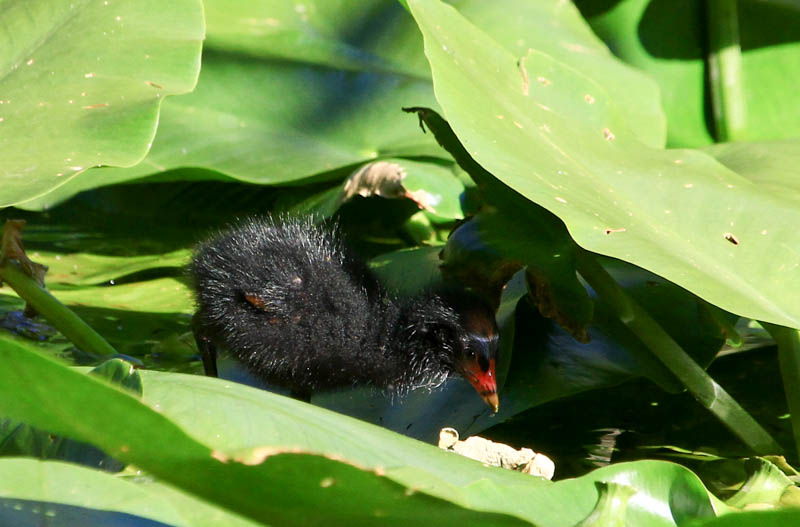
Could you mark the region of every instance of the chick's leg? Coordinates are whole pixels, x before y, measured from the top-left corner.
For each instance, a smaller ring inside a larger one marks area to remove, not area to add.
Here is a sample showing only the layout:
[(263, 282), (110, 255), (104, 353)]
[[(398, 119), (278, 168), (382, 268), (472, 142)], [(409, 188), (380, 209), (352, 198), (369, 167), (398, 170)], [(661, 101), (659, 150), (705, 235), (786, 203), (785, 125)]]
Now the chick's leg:
[(213, 342), (205, 334), (200, 324), (197, 315), (192, 320), (192, 327), (197, 347), (200, 353), (204, 368), (205, 376), (218, 377), (217, 364), (216, 366), (217, 349)]

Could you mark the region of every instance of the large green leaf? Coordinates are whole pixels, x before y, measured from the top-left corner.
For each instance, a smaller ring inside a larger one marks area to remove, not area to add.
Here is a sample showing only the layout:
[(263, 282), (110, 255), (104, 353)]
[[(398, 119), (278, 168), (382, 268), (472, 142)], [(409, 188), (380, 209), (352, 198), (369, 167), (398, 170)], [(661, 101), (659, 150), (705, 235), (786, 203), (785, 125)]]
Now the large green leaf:
[[(199, 167), (212, 170), (203, 177), (227, 176), (243, 181), (264, 184), (283, 184), (315, 177), (340, 178), (360, 164), (391, 156), (446, 156), (429, 136), (422, 136), (413, 121), (401, 113), (402, 106), (436, 106), (420, 36), (410, 15), (394, 0), (306, 1), (302, 5), (284, 0), (264, 0), (236, 3), (207, 0), (208, 36), (198, 88), (193, 94), (165, 102), (153, 150), (141, 164), (127, 169), (102, 169), (103, 180), (86, 173), (50, 195), (24, 205), (32, 209), (48, 208), (81, 190), (135, 179), (176, 167)], [(664, 119), (653, 82), (612, 57), (572, 5), (555, 2), (533, 3), (522, 0), (502, 3), (465, 0), (456, 2), (468, 18), (494, 36), (522, 61), (532, 46), (564, 59), (591, 78), (613, 79), (606, 88), (625, 100), (617, 109), (644, 142), (658, 147), (664, 143)]]
[(86, 305), (132, 311), (141, 311), (155, 313), (190, 313), (193, 309), (193, 298), (191, 292), (184, 283), (173, 278), (163, 278), (154, 280), (137, 282), (115, 286), (106, 286), (85, 287), (53, 291), (54, 296), (66, 304)]
[[(402, 468), (407, 461), (397, 453), (389, 458), (395, 467), (382, 466), (375, 455), (366, 464), (354, 466), (356, 456), (348, 456), (335, 441), (323, 446), (322, 433), (309, 442), (296, 435), (297, 427), (288, 441), (261, 442), (243, 451), (244, 440), (228, 441), (227, 426), (219, 420), (224, 414), (212, 418), (217, 424), (207, 428), (198, 442), (196, 431), (175, 424), (165, 412), (167, 403), (148, 401), (152, 409), (126, 393), (12, 344), (0, 346), (0, 359), (6, 367), (0, 375), (4, 392), (0, 404), (0, 415), (21, 418), (32, 425), (95, 444), (117, 459), (136, 464), (163, 480), (260, 522), (288, 525), (320, 525), (348, 521), (361, 521), (378, 516), (388, 525), (399, 525), (411, 520), (427, 526), (448, 519), (454, 521), (478, 521), (491, 525), (522, 525), (520, 521), (507, 516), (470, 511), (441, 499), (457, 497), (459, 492), (418, 470), (406, 476), (420, 485), (403, 485)], [(246, 418), (239, 405), (251, 397), (273, 397), (272, 411), (251, 417), (280, 420), (281, 415), (295, 421), (298, 412), (307, 416), (308, 422), (334, 422), (324, 429), (329, 438), (351, 427), (352, 451), (367, 429), (378, 435), (373, 441), (376, 447), (381, 436), (398, 441), (410, 453), (426, 447), (395, 434), (286, 398), (208, 378), (184, 375), (173, 387), (189, 382), (212, 383), (212, 392), (225, 401), (231, 393), (239, 401), (224, 410)], [(471, 471), (484, 469), (478, 464), (427, 446), (428, 457), (437, 457), (463, 478)], [(170, 408), (184, 417), (205, 420), (202, 400), (183, 399)], [(535, 485), (539, 480), (498, 470), (496, 478), (528, 483), (524, 487)], [(26, 385), (19, 397), (9, 398), (9, 394)], [(390, 475), (390, 468), (397, 468), (400, 476)], [(499, 506), (491, 504), (483, 510), (498, 510)], [(186, 403), (196, 405), (187, 413)], [(425, 492), (406, 491), (408, 487), (421, 490)]]
[[(603, 85), (537, 50), (528, 55), (525, 73), (519, 68), (515, 57), (453, 10), (440, 2), (413, 0), (409, 4), (425, 36), (426, 51), (432, 67), (437, 98), (457, 136), (477, 162), (515, 190), (559, 216), (566, 223), (572, 237), (584, 248), (635, 263), (689, 290), (708, 301), (738, 314), (791, 326), (800, 326), (800, 302), (790, 286), (798, 279), (797, 232), (792, 226), (800, 222), (800, 209), (791, 196), (758, 185), (721, 165), (708, 155), (692, 150), (661, 150), (647, 147), (630, 132)], [(544, 80), (530, 83), (528, 94), (524, 88), (524, 77)]]
[[(152, 151), (142, 163), (129, 169), (103, 170), (108, 183), (122, 182), (177, 167), (204, 167), (243, 181), (265, 184), (288, 183), (391, 155), (442, 156), (433, 139), (420, 134), (414, 122), (404, 117), (400, 108), (409, 103), (435, 105), (430, 80), (400, 67), (361, 48), (359, 39), (370, 40), (374, 23), (369, 16), (341, 17), (341, 12), (372, 14), (375, 8), (381, 8), (383, 23), (400, 18), (402, 31), (416, 37), (412, 21), (399, 5), (389, 0), (377, 0), (367, 9), (352, 1), (328, 10), (326, 2), (308, 2), (297, 12), (294, 3), (267, 1), (249, 3), (209, 2), (209, 43), (203, 53), (203, 67), (196, 90), (189, 96), (166, 101)], [(99, 186), (87, 174), (50, 196), (25, 206), (44, 208), (78, 191)]]
[[(20, 422), (8, 420), (0, 420), (0, 456), (31, 456), (43, 459), (70, 461), (111, 472), (118, 472), (125, 466), (119, 462), (91, 445), (55, 435), (45, 430), (40, 430)], [(136, 394), (141, 396), (141, 379), (131, 364), (119, 359), (112, 359), (91, 370), (90, 374), (105, 379), (112, 384), (125, 388)]]
[(135, 273), (160, 268), (171, 268), (174, 272), (186, 265), (189, 259), (189, 252), (185, 250), (178, 250), (164, 254), (146, 254), (126, 256), (110, 256), (92, 253), (56, 253), (48, 251), (36, 251), (30, 255), (33, 260), (48, 266), (47, 280), (52, 283), (62, 285), (66, 284), (75, 285), (99, 285)]
[(4, 0), (0, 6), (4, 14), (0, 37), (4, 51), (0, 64), (0, 144), (4, 153), (0, 207), (21, 202), (48, 192), (90, 167), (102, 165), (132, 166), (146, 155), (154, 136), (160, 107), (165, 96), (188, 92), (194, 87), (199, 69), (201, 44), (204, 34), (202, 6), (199, 0), (181, 0), (165, 3), (149, 0), (126, 1), (82, 0), (57, 4), (43, 0)]
[(660, 462), (621, 464), (599, 470), (581, 478), (555, 484), (513, 472), (491, 468), (373, 426), (287, 398), (221, 380), (187, 375), (143, 372), (144, 402), (91, 378), (12, 345), (0, 347), (0, 358), (6, 367), (0, 370), (0, 414), (20, 417), (37, 426), (92, 442), (116, 457), (137, 465), (163, 480), (228, 509), (268, 523), (308, 525), (374, 521), (376, 513), (384, 524), (474, 521), (484, 525), (519, 525), (523, 519), (538, 525), (571, 526), (590, 515), (598, 501), (597, 481), (623, 483), (637, 491), (626, 507), (630, 524), (673, 526), (687, 519), (712, 516), (727, 509), (709, 494), (697, 477), (681, 466)]
[[(614, 58), (602, 41), (598, 39), (572, 3), (557, 0), (500, 2), (468, 1), (461, 0), (450, 2), (465, 18), (488, 34), (519, 60), (519, 68), (527, 70), (527, 61), (532, 50), (540, 51), (578, 71), (586, 77), (602, 84), (619, 115), (643, 143), (656, 147), (664, 146), (666, 138), (666, 119), (660, 104), (658, 87), (653, 80)], [(526, 80), (531, 90), (540, 79), (530, 74)]]

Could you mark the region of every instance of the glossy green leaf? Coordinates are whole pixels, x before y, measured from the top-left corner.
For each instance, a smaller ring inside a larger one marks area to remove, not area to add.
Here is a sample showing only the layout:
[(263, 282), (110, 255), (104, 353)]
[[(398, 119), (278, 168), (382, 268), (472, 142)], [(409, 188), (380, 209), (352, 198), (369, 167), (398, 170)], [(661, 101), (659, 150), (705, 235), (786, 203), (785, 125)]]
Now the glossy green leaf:
[(274, 57), (299, 63), (316, 64), (345, 71), (391, 71), (424, 78), (430, 76), (427, 64), (421, 55), (421, 40), (412, 31), (413, 23), (398, 3), (390, 0), (338, 0), (334, 2), (323, 0), (309, 0), (300, 6), (284, 0), (258, 0), (233, 5), (223, 0), (208, 0), (205, 5), (208, 21), (209, 45), (216, 49), (269, 59)]
[[(4, 393), (0, 403), (0, 415), (26, 419), (29, 424), (94, 444), (116, 458), (133, 463), (165, 481), (246, 516), (267, 523), (318, 525), (380, 517), (385, 524), (405, 524), (409, 519), (431, 525), (444, 520), (465, 521), (469, 519), (490, 525), (523, 525), (509, 516), (471, 511), (432, 496), (441, 495), (452, 500), (455, 489), (425, 475), (425, 470), (415, 469), (410, 476), (418, 485), (405, 485), (402, 467), (408, 462), (397, 454), (387, 457), (349, 455), (358, 445), (339, 450), (343, 443), (320, 441), (321, 437), (304, 440), (309, 431), (268, 441), (262, 436), (257, 444), (246, 444), (250, 434), (236, 441), (228, 440), (227, 427), (218, 420), (225, 414), (215, 416), (216, 425), (206, 428), (203, 434), (172, 421), (172, 410), (183, 417), (205, 422), (213, 403), (205, 407), (197, 398), (183, 398), (167, 412), (167, 402), (145, 399), (146, 404), (111, 386), (11, 344), (0, 347), (0, 360), (9, 367), (0, 373)], [(227, 393), (240, 401), (225, 409), (236, 418), (246, 417), (239, 405), (254, 395), (261, 400), (272, 400), (272, 411), (249, 417), (295, 421), (300, 414), (319, 422), (332, 421), (334, 426), (325, 426), (328, 437), (350, 427), (358, 431), (350, 439), (373, 433), (375, 447), (381, 437), (398, 442), (404, 449), (415, 452), (425, 446), (387, 431), (285, 398), (218, 380), (195, 376), (180, 376), (170, 390), (174, 396), (184, 382), (210, 385), (218, 400), (228, 400)], [(428, 456), (456, 468), (462, 482), (470, 470), (485, 471), (481, 465), (427, 446)], [(495, 478), (526, 482), (527, 489), (540, 481), (499, 470)], [(27, 388), (16, 398), (6, 396), (19, 390), (23, 385)], [(380, 465), (380, 459), (392, 460), (392, 466)], [(153, 391), (146, 380), (144, 391), (147, 395)], [(498, 505), (477, 508), (498, 511)], [(369, 463), (353, 465), (359, 459), (369, 459)], [(335, 507), (319, 507), (323, 503), (337, 503)], [(425, 492), (406, 492), (408, 487), (421, 490)], [(186, 403), (197, 405), (188, 413)], [(84, 419), (71, 418), (80, 412)], [(220, 441), (222, 434), (227, 438), (223, 446)], [(269, 433), (281, 432), (271, 427)], [(389, 469), (396, 468), (400, 476)]]
[[(378, 515), (384, 525), (406, 522), (476, 521), (483, 525), (515, 525), (523, 523), (502, 512), (539, 525), (574, 525), (594, 511), (599, 496), (595, 482), (602, 481), (622, 483), (636, 490), (626, 509), (630, 524), (673, 526), (690, 518), (707, 517), (727, 509), (710, 495), (697, 478), (682, 466), (661, 462), (620, 464), (595, 471), (584, 477), (553, 484), (534, 477), (491, 468), (373, 426), (290, 399), (221, 380), (186, 375), (143, 372), (145, 404), (94, 379), (13, 346), (0, 348), (0, 357), (9, 368), (0, 369), (3, 391), (28, 387), (17, 398), (0, 397), (0, 414), (24, 417), (33, 424), (93, 442), (110, 453), (147, 470), (163, 480), (237, 512), (270, 523), (314, 525), (342, 521), (365, 521)], [(80, 408), (85, 418), (71, 419)]]
[(800, 222), (800, 211), (790, 196), (758, 186), (698, 151), (653, 149), (644, 145), (630, 132), (614, 110), (613, 101), (602, 86), (542, 52), (533, 51), (526, 62), (526, 76), (546, 80), (531, 84), (528, 95), (523, 88), (523, 74), (510, 53), (443, 3), (431, 1), (408, 2), (426, 38), (426, 52), (432, 65), (436, 94), (450, 124), (475, 160), (506, 184), (563, 219), (576, 242), (587, 249), (635, 263), (687, 289), (711, 303), (738, 314), (792, 326), (800, 325), (800, 302), (787, 285), (796, 283), (798, 255), (792, 248), (797, 232), (790, 226)]
[[(203, 177), (229, 176), (238, 180), (262, 184), (284, 184), (313, 178), (342, 178), (331, 171), (350, 169), (367, 162), (388, 157), (446, 157), (430, 137), (420, 134), (416, 124), (399, 110), (405, 106), (437, 107), (419, 33), (408, 13), (394, 0), (305, 1), (299, 8), (292, 2), (264, 0), (236, 4), (215, 0), (206, 2), (208, 35), (198, 87), (193, 94), (165, 102), (154, 147), (143, 163), (128, 169), (102, 169), (103, 184), (120, 183), (178, 167), (199, 167), (212, 170)], [(616, 108), (644, 142), (658, 147), (664, 143), (664, 120), (654, 83), (612, 57), (572, 5), (555, 2), (532, 3), (524, 0), (503, 3), (469, 0), (456, 2), (465, 15), (495, 37), (523, 62), (530, 46), (563, 58), (590, 77), (611, 79), (607, 88), (626, 102)], [(48, 208), (79, 191), (102, 184), (90, 174), (76, 178), (46, 197), (24, 205), (32, 209)]]
[[(734, 400), (699, 367), (680, 345), (586, 252), (577, 250), (558, 219), (504, 186), (478, 164), (459, 142), (449, 125), (436, 113), (428, 109), (412, 108), (430, 128), (439, 141), (470, 174), (484, 193), (491, 194), (491, 203), (502, 213), (494, 214), (482, 213), (451, 236), (447, 246), (447, 270), (452, 267), (464, 283), (482, 290), (482, 283), (470, 277), (481, 277), (502, 286), (510, 273), (526, 263), (530, 298), (544, 316), (555, 319), (581, 342), (589, 341), (585, 327), (591, 319), (591, 306), (584, 288), (575, 278), (576, 269), (596, 293), (611, 315), (594, 320), (606, 333), (616, 325), (615, 343), (608, 349), (597, 345), (597, 339), (583, 351), (606, 358), (620, 344), (636, 363), (631, 370), (643, 373), (673, 392), (683, 385), (708, 409), (718, 417), (756, 453), (781, 452), (781, 447)], [(698, 314), (706, 313), (702, 326), (710, 327), (712, 334), (719, 335), (726, 317), (716, 308), (698, 302)], [(584, 359), (560, 368), (555, 377), (569, 378), (575, 370), (580, 371), (593, 361)], [(558, 391), (574, 390), (583, 382), (558, 383)], [(685, 325), (667, 327), (680, 336), (685, 336)], [(618, 353), (612, 362), (617, 368), (623, 368), (624, 359)], [(514, 222), (504, 218), (514, 210)], [(543, 362), (558, 364), (562, 360), (558, 358)], [(672, 304), (666, 315), (677, 311)], [(713, 353), (718, 347), (702, 348)], [(599, 375), (588, 376), (597, 382)], [(589, 309), (579, 309), (588, 304)]]
[[(416, 475), (411, 467), (424, 468), (431, 478), (462, 484), (471, 478), (470, 471), (437, 459), (430, 448), (412, 449), (410, 442), (384, 430), (374, 435), (358, 432), (357, 421), (292, 405), (293, 401), (281, 398), (234, 384), (216, 386), (208, 379), (201, 379), (180, 375), (143, 372), (145, 377), (145, 400), (176, 421), (195, 437), (202, 438), (212, 445), (227, 445), (245, 449), (260, 444), (276, 444), (288, 446), (298, 439), (313, 450), (318, 448), (339, 453), (361, 464), (378, 463), (387, 468), (387, 475), (401, 477), (406, 484), (413, 485)], [(684, 468), (674, 464), (659, 462), (644, 462), (611, 466), (580, 478), (581, 483), (570, 480), (531, 489), (503, 487), (504, 500), (522, 500), (514, 505), (530, 512), (534, 521), (543, 525), (565, 525), (559, 521), (579, 522), (590, 513), (598, 499), (594, 481), (615, 481), (631, 485), (645, 493), (630, 501), (645, 518), (654, 513), (647, 499), (666, 500), (670, 493), (682, 493), (687, 501), (677, 503), (678, 509), (687, 508), (682, 514), (689, 515), (701, 511), (725, 510), (725, 506), (709, 496), (698, 479)], [(500, 499), (488, 482), (472, 484), (474, 493), (464, 491), (458, 495), (474, 504)], [(495, 484), (504, 485), (502, 474), (492, 470), (481, 474)], [(214, 428), (210, 426), (222, 411), (226, 416), (225, 426)], [(579, 502), (569, 505), (572, 496), (578, 496)], [(407, 467), (401, 471), (397, 466), (399, 462)], [(508, 485), (514, 481), (509, 473)], [(526, 498), (516, 491), (528, 494)]]
[(753, 458), (746, 466), (749, 472), (748, 478), (738, 492), (726, 500), (726, 504), (732, 507), (742, 508), (756, 504), (771, 505), (778, 503), (785, 490), (795, 484), (775, 465), (765, 459)]
[(55, 297), (67, 305), (79, 305), (133, 311), (141, 311), (153, 313), (191, 313), (194, 308), (192, 293), (183, 282), (173, 278), (162, 278), (153, 280), (110, 286), (83, 287), (72, 289), (60, 289), (52, 291)]
[(142, 392), (142, 382), (139, 374), (132, 364), (121, 359), (115, 358), (106, 361), (89, 372), (90, 374), (101, 378), (112, 384), (116, 385), (131, 391), (134, 394), (141, 396)]
[[(69, 461), (110, 472), (118, 472), (124, 468), (124, 464), (106, 454), (90, 444), (56, 435), (47, 430), (36, 428), (21, 422), (0, 419), (0, 456), (33, 456), (42, 459)], [(142, 390), (141, 379), (131, 364), (119, 359), (112, 359), (105, 362), (90, 371), (89, 374), (103, 379), (113, 385), (124, 388), (141, 397)], [(0, 346), (4, 345), (0, 340)]]
[(22, 202), (48, 192), (90, 167), (102, 165), (132, 166), (146, 155), (154, 136), (160, 107), (165, 96), (191, 91), (197, 79), (204, 28), (201, 2), (197, 0), (181, 0), (166, 4), (145, 0), (130, 2), (87, 0), (56, 4), (45, 1), (8, 1), (3, 2), (4, 23), (0, 35), (4, 51), (0, 64), (0, 144), (6, 153), (1, 174), (3, 189), (0, 199), (0, 207)]
[(87, 252), (83, 253), (58, 253), (47, 251), (36, 251), (30, 254), (31, 259), (49, 267), (46, 277), (47, 282), (63, 287), (64, 284), (85, 286), (90, 285), (99, 285), (137, 272), (161, 268), (173, 268), (174, 272), (180, 273), (180, 269), (189, 261), (189, 250), (179, 250), (164, 254), (148, 254), (121, 256), (111, 256)]
[(538, 83), (546, 82), (527, 67), (535, 51), (544, 52), (555, 60), (567, 65), (598, 84), (609, 94), (609, 103), (641, 142), (654, 147), (663, 147), (666, 137), (666, 120), (660, 104), (658, 87), (649, 77), (617, 60), (593, 32), (574, 5), (557, 0), (501, 2), (463, 1), (450, 2), (465, 18), (485, 32), (517, 59), (520, 70), (529, 73), (525, 82), (531, 92)]
[[(143, 163), (129, 169), (109, 169), (109, 182), (120, 182), (179, 167), (200, 167), (216, 171), (242, 181), (264, 184), (288, 183), (386, 156), (407, 155), (441, 155), (432, 139), (421, 134), (415, 123), (404, 116), (400, 108), (409, 101), (435, 105), (429, 81), (392, 73), (347, 73), (323, 67), (276, 62), (266, 67), (263, 61), (250, 57), (216, 53), (206, 49), (203, 58), (203, 67), (196, 90), (190, 95), (169, 101), (163, 107), (158, 134), (151, 151)], [(77, 191), (98, 185), (85, 179), (29, 206), (39, 208), (57, 203)]]
[(623, 484), (615, 483), (598, 482), (597, 484), (600, 495), (596, 507), (589, 516), (575, 526), (578, 527), (624, 527), (626, 520), (626, 515), (627, 503), (631, 496), (637, 491), (633, 488)]

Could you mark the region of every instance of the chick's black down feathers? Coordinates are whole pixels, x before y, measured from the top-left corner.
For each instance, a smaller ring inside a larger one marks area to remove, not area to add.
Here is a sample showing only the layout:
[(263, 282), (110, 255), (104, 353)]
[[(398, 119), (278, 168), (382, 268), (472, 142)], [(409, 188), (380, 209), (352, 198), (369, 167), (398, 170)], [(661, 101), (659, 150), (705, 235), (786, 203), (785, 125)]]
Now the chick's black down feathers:
[(344, 246), (334, 226), (316, 225), (307, 219), (264, 219), (247, 220), (199, 246), (189, 267), (197, 293), (197, 311), (194, 322), (198, 339), (226, 349), (256, 375), (269, 382), (302, 394), (360, 384), (399, 390), (441, 383), (455, 368), (469, 338), (457, 311), (448, 305), (446, 297), (430, 293), (414, 299), (402, 300), (390, 296), (367, 266)]

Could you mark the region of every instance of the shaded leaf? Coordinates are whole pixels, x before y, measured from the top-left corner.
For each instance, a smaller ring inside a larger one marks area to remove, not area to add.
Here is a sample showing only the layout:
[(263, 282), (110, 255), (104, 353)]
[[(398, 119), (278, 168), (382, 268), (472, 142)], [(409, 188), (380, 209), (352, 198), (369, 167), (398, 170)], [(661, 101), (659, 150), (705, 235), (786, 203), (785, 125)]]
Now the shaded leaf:
[(89, 373), (105, 380), (111, 384), (124, 388), (139, 396), (142, 396), (142, 382), (140, 376), (131, 363), (118, 358), (114, 358), (104, 362), (90, 371)]

